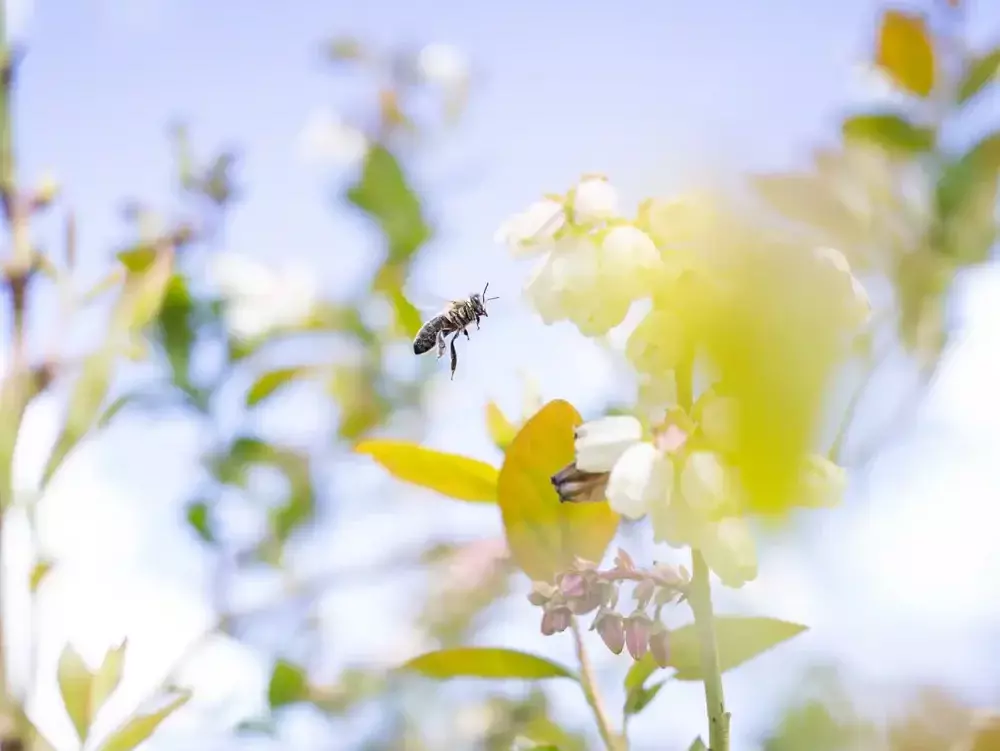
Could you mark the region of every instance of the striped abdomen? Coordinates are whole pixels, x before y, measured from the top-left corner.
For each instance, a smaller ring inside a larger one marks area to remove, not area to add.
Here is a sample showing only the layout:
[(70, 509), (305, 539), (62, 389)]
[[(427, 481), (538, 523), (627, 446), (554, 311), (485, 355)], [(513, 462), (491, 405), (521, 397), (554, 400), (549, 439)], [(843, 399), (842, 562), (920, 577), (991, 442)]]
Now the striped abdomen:
[(414, 354), (419, 355), (423, 354), (431, 350), (435, 346), (438, 333), (444, 328), (447, 320), (444, 315), (438, 315), (424, 323), (416, 335), (413, 341), (413, 346)]

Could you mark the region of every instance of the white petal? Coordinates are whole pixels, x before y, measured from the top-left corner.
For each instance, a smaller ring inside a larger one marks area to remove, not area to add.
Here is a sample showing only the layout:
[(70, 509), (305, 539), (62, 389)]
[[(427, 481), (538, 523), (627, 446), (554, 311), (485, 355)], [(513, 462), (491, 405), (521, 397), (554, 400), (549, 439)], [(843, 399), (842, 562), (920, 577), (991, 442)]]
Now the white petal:
[(610, 507), (618, 513), (631, 519), (636, 519), (649, 512), (651, 505), (666, 505), (669, 501), (673, 480), (673, 463), (666, 458), (650, 443), (640, 443), (634, 445), (624, 452), (611, 471), (606, 493)]
[(431, 43), (422, 48), (417, 58), (417, 65), (422, 77), (426, 82), (448, 88), (464, 84), (469, 76), (469, 64), (463, 52), (453, 45), (437, 43)]
[(577, 467), (586, 472), (609, 472), (626, 450), (640, 441), (642, 436), (642, 426), (636, 418), (629, 416), (610, 416), (580, 425), (576, 430), (575, 446)]
[(552, 261), (550, 257), (544, 257), (536, 266), (525, 288), (524, 293), (529, 303), (539, 314), (545, 324), (549, 325), (563, 319), (564, 315), (561, 302), (561, 291), (556, 287)]
[(846, 470), (822, 456), (814, 455), (807, 458), (804, 471), (803, 484), (804, 497), (799, 500), (802, 505), (813, 507), (830, 507), (838, 505), (842, 499), (847, 483)]
[(587, 176), (576, 186), (573, 202), (573, 214), (575, 222), (585, 224), (617, 216), (619, 201), (617, 192), (605, 177), (598, 176)]
[(820, 247), (813, 251), (815, 257), (830, 264), (837, 270), (846, 274), (851, 274), (851, 267), (845, 255), (840, 251), (836, 249), (828, 247)]
[(495, 242), (507, 245), (509, 250), (516, 255), (521, 255), (552, 251), (548, 242), (565, 223), (564, 207), (560, 203), (546, 199), (533, 204), (524, 211), (511, 217), (503, 223), (494, 236)]
[(727, 471), (715, 453), (708, 451), (700, 451), (692, 454), (687, 458), (681, 477), (681, 491), (686, 502), (696, 513), (709, 514), (722, 506), (725, 501), (728, 488)]

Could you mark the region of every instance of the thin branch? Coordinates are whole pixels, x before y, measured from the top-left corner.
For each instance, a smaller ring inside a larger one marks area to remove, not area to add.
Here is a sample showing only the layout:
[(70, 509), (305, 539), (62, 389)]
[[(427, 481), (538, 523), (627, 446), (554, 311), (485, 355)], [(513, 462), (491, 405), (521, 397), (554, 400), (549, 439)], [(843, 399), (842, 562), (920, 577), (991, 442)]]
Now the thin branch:
[(716, 640), (713, 608), (711, 598), (709, 569), (701, 553), (696, 550), (692, 550), (693, 569), (689, 600), (694, 615), (699, 644), (699, 650), (709, 724), (709, 751), (729, 751), (730, 712), (726, 712), (723, 687)]
[(624, 740), (614, 732), (597, 687), (588, 653), (583, 643), (582, 634), (578, 621), (574, 616), (571, 622), (571, 629), (574, 640), (575, 648), (580, 667), (580, 681), (586, 700), (594, 715), (602, 741), (608, 751), (621, 751), (624, 747)]

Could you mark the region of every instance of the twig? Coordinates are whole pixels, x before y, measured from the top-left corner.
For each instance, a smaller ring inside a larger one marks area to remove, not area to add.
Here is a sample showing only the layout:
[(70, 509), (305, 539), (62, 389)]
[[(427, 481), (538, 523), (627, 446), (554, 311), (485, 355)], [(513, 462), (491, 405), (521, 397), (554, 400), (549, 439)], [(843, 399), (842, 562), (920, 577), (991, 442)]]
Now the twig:
[(699, 643), (699, 648), (709, 725), (709, 751), (729, 751), (729, 737), (730, 715), (725, 708), (724, 695), (715, 634), (714, 614), (711, 599), (709, 569), (700, 552), (692, 549), (693, 574), (688, 598), (693, 612)]
[(586, 700), (594, 715), (602, 741), (608, 751), (621, 751), (624, 747), (623, 739), (614, 732), (611, 726), (610, 721), (597, 688), (589, 656), (583, 643), (582, 634), (578, 621), (574, 616), (571, 621), (571, 628), (574, 640), (576, 653), (580, 667), (580, 681)]

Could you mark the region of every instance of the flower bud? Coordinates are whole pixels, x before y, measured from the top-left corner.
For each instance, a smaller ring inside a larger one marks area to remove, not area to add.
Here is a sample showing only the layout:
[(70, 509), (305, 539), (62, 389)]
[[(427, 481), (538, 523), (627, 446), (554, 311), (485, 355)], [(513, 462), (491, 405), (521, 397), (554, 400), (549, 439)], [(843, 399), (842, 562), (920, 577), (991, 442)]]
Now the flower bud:
[(635, 571), (635, 565), (633, 560), (629, 554), (623, 549), (619, 548), (615, 560), (615, 565), (617, 569), (624, 571)]
[(616, 655), (621, 653), (625, 645), (625, 638), (624, 619), (616, 612), (609, 610), (601, 610), (595, 619), (592, 629), (596, 630), (608, 648)]
[(642, 659), (648, 651), (650, 632), (652, 621), (642, 610), (635, 610), (624, 622), (625, 642), (630, 655), (637, 661)]
[(582, 615), (592, 611), (604, 603), (605, 600), (603, 587), (597, 586), (589, 586), (583, 596), (568, 599), (567, 605), (571, 612), (577, 615)]
[(572, 615), (569, 609), (564, 606), (559, 606), (546, 610), (543, 615), (541, 623), (541, 634), (548, 636), (567, 630), (572, 620)]
[(637, 603), (637, 607), (641, 609), (646, 607), (653, 596), (655, 591), (655, 584), (653, 580), (649, 579), (644, 579), (637, 583), (633, 591), (633, 596)]
[(528, 594), (528, 599), (531, 604), (537, 606), (543, 606), (550, 600), (555, 593), (555, 588), (550, 584), (546, 582), (536, 581), (532, 583), (532, 592)]
[(649, 650), (653, 657), (657, 665), (663, 668), (667, 667), (669, 663), (670, 651), (670, 634), (666, 627), (659, 621), (655, 621), (652, 625), (649, 636)]
[(587, 582), (582, 574), (575, 572), (568, 572), (560, 575), (559, 580), (559, 590), (567, 599), (582, 597), (587, 594)]
[(585, 224), (611, 218), (618, 214), (618, 193), (604, 175), (590, 174), (583, 177), (572, 193), (572, 215), (576, 223)]
[(681, 588), (688, 584), (686, 580), (678, 569), (665, 563), (654, 562), (651, 573), (653, 579), (659, 586), (666, 587)]

